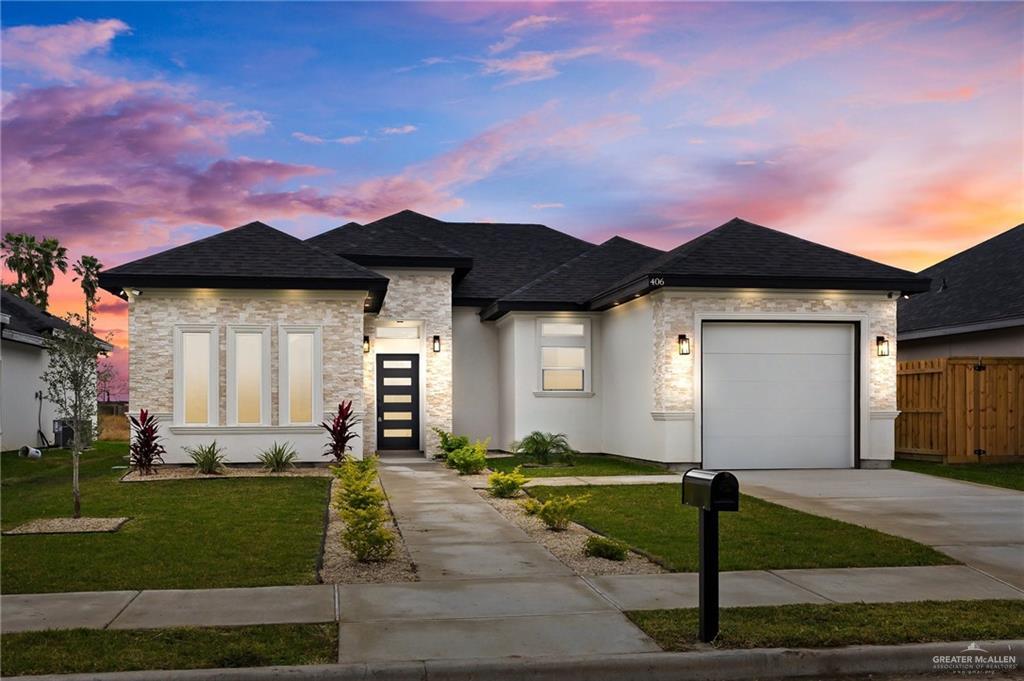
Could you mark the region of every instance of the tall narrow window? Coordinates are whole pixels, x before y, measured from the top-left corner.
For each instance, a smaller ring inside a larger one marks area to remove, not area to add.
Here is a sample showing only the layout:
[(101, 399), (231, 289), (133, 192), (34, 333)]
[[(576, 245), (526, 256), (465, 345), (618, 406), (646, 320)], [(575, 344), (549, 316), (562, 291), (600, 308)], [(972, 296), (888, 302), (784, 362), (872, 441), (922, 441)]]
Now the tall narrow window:
[(538, 339), (539, 343), (540, 389), (546, 392), (584, 392), (590, 389), (589, 361), (590, 339), (590, 319), (540, 320)]
[(292, 331), (287, 333), (287, 385), (288, 419), (289, 423), (312, 423), (314, 419), (314, 389), (316, 381), (316, 338), (313, 332), (296, 332)]
[(257, 424), (262, 422), (262, 407), (261, 403), (263, 363), (263, 333), (237, 333), (235, 337), (235, 380), (237, 419), (238, 424)]
[(182, 349), (182, 377), (184, 416), (184, 424), (205, 424), (209, 422), (210, 392), (210, 334), (206, 332), (183, 332), (181, 337)]

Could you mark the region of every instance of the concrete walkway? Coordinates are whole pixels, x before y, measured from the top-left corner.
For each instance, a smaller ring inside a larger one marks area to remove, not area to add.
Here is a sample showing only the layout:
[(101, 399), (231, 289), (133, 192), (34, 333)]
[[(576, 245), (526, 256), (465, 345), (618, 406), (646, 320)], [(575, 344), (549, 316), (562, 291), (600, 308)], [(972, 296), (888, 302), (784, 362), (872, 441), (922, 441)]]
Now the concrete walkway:
[(887, 470), (824, 470), (742, 471), (737, 473), (742, 492), (802, 511), (861, 525), (928, 545), (970, 566), (1024, 589), (1024, 492), (937, 477), (929, 475), (891, 469)]

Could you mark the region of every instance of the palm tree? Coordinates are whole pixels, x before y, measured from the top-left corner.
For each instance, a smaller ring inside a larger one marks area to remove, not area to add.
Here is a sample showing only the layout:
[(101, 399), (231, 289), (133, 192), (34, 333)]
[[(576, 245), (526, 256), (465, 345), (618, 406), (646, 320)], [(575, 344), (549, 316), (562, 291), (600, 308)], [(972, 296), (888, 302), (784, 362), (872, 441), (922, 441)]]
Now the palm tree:
[(37, 244), (34, 236), (26, 233), (8, 233), (3, 236), (2, 246), (3, 256), (6, 266), (17, 276), (17, 283), (7, 287), (20, 297), (26, 293), (27, 280), (31, 278), (31, 274), (34, 269), (34, 261)]
[(87, 329), (92, 329), (91, 320), (98, 298), (98, 276), (103, 264), (94, 256), (82, 255), (78, 261), (73, 264), (73, 270), (76, 276), (73, 281), (79, 281), (85, 296), (85, 321)]
[(66, 247), (60, 245), (59, 240), (55, 238), (44, 238), (38, 245), (36, 249), (37, 259), (33, 274), (33, 280), (29, 282), (32, 291), (35, 295), (35, 304), (43, 310), (47, 310), (48, 302), (48, 290), (55, 280), (55, 269), (67, 274), (68, 268), (67, 251)]

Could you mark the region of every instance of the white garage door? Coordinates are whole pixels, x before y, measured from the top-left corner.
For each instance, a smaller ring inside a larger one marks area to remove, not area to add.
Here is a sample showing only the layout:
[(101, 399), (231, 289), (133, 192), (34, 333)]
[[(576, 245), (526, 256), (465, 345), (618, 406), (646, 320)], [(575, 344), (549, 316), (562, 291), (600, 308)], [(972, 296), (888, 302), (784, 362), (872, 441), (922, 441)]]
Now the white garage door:
[(853, 466), (854, 332), (850, 324), (741, 323), (704, 322), (702, 340), (702, 448), (705, 469), (828, 468), (848, 468)]

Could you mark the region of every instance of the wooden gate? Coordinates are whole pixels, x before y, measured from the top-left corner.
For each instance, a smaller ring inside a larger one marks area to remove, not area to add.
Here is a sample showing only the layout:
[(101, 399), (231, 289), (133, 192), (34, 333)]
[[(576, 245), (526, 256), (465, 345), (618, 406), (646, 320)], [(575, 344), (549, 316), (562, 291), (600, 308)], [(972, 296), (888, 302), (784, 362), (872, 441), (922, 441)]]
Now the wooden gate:
[(896, 452), (910, 458), (940, 459), (948, 463), (996, 462), (1024, 456), (1024, 358), (979, 358), (975, 357), (904, 361), (898, 363), (897, 387), (899, 416), (896, 421)]

